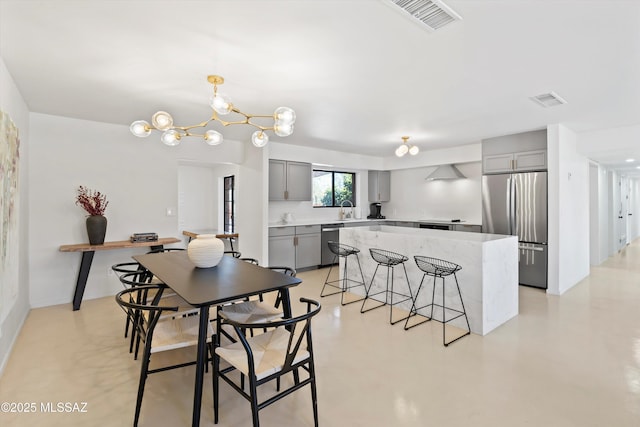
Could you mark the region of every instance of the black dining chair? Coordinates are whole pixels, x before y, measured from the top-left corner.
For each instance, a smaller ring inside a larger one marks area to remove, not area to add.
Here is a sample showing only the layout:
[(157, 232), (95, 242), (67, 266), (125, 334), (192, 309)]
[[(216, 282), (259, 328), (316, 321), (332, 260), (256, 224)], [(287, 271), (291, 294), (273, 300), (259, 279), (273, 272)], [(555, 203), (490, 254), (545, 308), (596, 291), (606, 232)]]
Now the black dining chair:
[(231, 257), (237, 258), (241, 258), (241, 252), (233, 250), (229, 250), (231, 251), (224, 251), (224, 255), (233, 256)]
[[(158, 304), (164, 306), (177, 307), (176, 313), (171, 312), (171, 316), (183, 316), (197, 314), (198, 309), (190, 305), (182, 298), (168, 288), (161, 282), (155, 279), (146, 269), (140, 273), (139, 271), (126, 273), (119, 276), (119, 279), (125, 289), (135, 288), (150, 285), (157, 285), (161, 287), (163, 291), (160, 297)], [(135, 323), (132, 323), (132, 329), (129, 352), (134, 352), (134, 359), (137, 359), (139, 349), (140, 339), (137, 335), (137, 331), (135, 327)], [(142, 313), (134, 311), (131, 316), (127, 316), (127, 324), (138, 321)], [(133, 350), (135, 342), (135, 352)]]
[[(262, 322), (266, 322), (278, 319), (283, 317), (283, 311), (279, 309), (281, 302), (281, 295), (279, 291), (273, 304), (264, 301), (264, 294), (259, 294), (256, 299), (245, 300), (236, 302), (219, 307), (217, 314), (224, 318), (233, 320), (237, 322), (245, 322), (249, 323)], [(267, 268), (284, 274), (293, 277), (297, 276), (295, 269), (288, 267), (275, 266)]]
[[(148, 282), (145, 276), (149, 274), (147, 270), (138, 263), (136, 262), (125, 262), (112, 265), (111, 269), (119, 278), (123, 275), (129, 273), (133, 275), (137, 275), (135, 279), (140, 282)], [(133, 325), (131, 325), (129, 317), (127, 316), (125, 327), (125, 332), (124, 337), (127, 338), (130, 330), (132, 335), (131, 340), (130, 349), (130, 353), (132, 349), (134, 339), (133, 334), (134, 334)]]
[[(199, 327), (199, 316), (175, 316), (170, 314), (178, 312), (178, 307), (159, 305), (165, 287), (161, 285), (146, 285), (123, 290), (118, 293), (115, 298), (117, 303), (130, 318), (134, 312), (142, 314), (131, 320), (137, 329), (137, 335), (144, 345), (133, 426), (138, 426), (145, 386), (148, 375), (196, 364), (193, 361), (150, 369), (150, 360), (152, 354), (189, 347), (197, 347)], [(207, 345), (212, 358), (213, 356), (212, 341), (213, 329), (209, 323), (207, 334)]]
[[(218, 424), (219, 412), (219, 380), (222, 379), (251, 403), (253, 426), (259, 427), (259, 410), (308, 385), (311, 389), (312, 404), (314, 417), (314, 425), (318, 427), (317, 391), (311, 329), (311, 320), (322, 308), (317, 301), (301, 298), (300, 302), (306, 304), (306, 313), (296, 317), (272, 322), (256, 323), (242, 323), (220, 317), (216, 318), (218, 331), (225, 325), (232, 326), (238, 339), (236, 342), (222, 346), (220, 334), (216, 334), (214, 341), (213, 367), (214, 423)], [(281, 391), (279, 386), (275, 394), (259, 402), (257, 388), (273, 379), (278, 380), (289, 372), (293, 373), (293, 385)], [(246, 375), (249, 381), (248, 393), (244, 389), (243, 383), (239, 384), (229, 374), (234, 371), (241, 371), (241, 382)], [(257, 329), (267, 329), (267, 331), (250, 336), (246, 332)], [(220, 365), (221, 358), (231, 366), (221, 369)], [(301, 379), (300, 371), (306, 371), (305, 379)]]

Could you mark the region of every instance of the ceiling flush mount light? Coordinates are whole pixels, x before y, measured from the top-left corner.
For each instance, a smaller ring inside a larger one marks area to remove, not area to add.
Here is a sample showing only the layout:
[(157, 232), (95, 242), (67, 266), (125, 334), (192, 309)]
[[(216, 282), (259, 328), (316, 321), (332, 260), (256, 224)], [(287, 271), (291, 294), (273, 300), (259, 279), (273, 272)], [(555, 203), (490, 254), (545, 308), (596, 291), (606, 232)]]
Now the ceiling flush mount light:
[(398, 157), (402, 157), (406, 154), (408, 153), (411, 155), (415, 155), (419, 153), (419, 147), (418, 147), (414, 145), (409, 145), (408, 146), (407, 141), (410, 137), (408, 136), (404, 136), (400, 138), (402, 138), (403, 142), (395, 151), (395, 155)]
[[(198, 133), (197, 129), (203, 129), (213, 121), (217, 121), (224, 126), (237, 125), (250, 125), (257, 129), (251, 136), (252, 143), (257, 147), (263, 147), (269, 142), (269, 137), (266, 131), (272, 131), (277, 135), (283, 137), (292, 135), (296, 118), (295, 111), (287, 107), (278, 107), (272, 115), (253, 115), (245, 113), (237, 109), (226, 95), (219, 94), (217, 90), (218, 85), (223, 85), (224, 78), (216, 75), (209, 75), (208, 80), (213, 86), (213, 94), (210, 101), (210, 105), (212, 109), (212, 115), (207, 121), (191, 126), (175, 126), (171, 115), (164, 111), (159, 111), (152, 116), (151, 124), (143, 120), (133, 122), (130, 127), (131, 132), (137, 137), (146, 137), (150, 135), (152, 130), (162, 131), (161, 140), (164, 144), (171, 146), (178, 145), (183, 137), (201, 137), (209, 145), (217, 145), (223, 142), (223, 135), (218, 131), (211, 129)], [(240, 116), (239, 120), (227, 121), (219, 118), (231, 113)], [(269, 127), (256, 123), (256, 120), (272, 119), (273, 123)]]

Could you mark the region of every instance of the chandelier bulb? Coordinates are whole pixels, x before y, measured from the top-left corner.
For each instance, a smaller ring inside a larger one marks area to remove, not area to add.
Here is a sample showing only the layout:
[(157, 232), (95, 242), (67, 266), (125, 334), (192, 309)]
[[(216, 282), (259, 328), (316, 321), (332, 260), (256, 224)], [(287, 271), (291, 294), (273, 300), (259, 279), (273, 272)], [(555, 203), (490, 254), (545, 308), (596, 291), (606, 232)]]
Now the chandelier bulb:
[(149, 123), (143, 120), (139, 120), (133, 122), (130, 127), (132, 134), (138, 137), (145, 137), (149, 136), (151, 132), (151, 128)]
[(175, 130), (171, 129), (164, 132), (161, 137), (161, 141), (165, 144), (169, 146), (175, 146), (179, 144), (180, 143), (181, 135)]
[(276, 124), (285, 125), (293, 124), (296, 119), (295, 111), (288, 107), (280, 107), (275, 110), (274, 114), (274, 118), (276, 122)]
[(155, 128), (159, 130), (166, 130), (170, 129), (173, 125), (173, 120), (172, 116), (168, 113), (163, 111), (157, 111), (152, 117), (152, 123)]
[(204, 139), (207, 144), (213, 146), (221, 144), (223, 141), (223, 136), (221, 133), (214, 130), (207, 130), (204, 135)]
[(412, 145), (409, 150), (409, 154), (413, 156), (417, 155), (419, 152), (419, 147)]
[(409, 150), (409, 149), (406, 144), (401, 144), (395, 151), (395, 155), (398, 157), (403, 157)]
[(230, 113), (233, 109), (233, 105), (230, 100), (226, 95), (218, 93), (214, 93), (214, 95), (211, 99), (210, 105), (218, 114), (222, 115), (226, 115)]
[(279, 136), (284, 137), (291, 135), (293, 132), (293, 128), (294, 128), (293, 124), (277, 124), (277, 122), (274, 126), (274, 133)]
[(255, 131), (252, 135), (251, 140), (254, 146), (259, 147), (263, 147), (268, 143), (269, 139), (268, 135), (261, 130), (257, 131)]

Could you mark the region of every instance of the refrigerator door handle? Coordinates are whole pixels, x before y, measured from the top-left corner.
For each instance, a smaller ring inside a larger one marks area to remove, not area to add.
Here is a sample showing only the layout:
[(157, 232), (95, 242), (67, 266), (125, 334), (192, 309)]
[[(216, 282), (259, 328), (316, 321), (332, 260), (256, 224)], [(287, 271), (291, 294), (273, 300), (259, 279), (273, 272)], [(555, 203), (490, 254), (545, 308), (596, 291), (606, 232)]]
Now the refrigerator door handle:
[(517, 235), (520, 233), (517, 229), (516, 214), (516, 196), (517, 198), (516, 189), (516, 178), (512, 177), (509, 182), (510, 202), (510, 225), (511, 231), (510, 229), (512, 235)]
[(532, 246), (519, 245), (519, 249), (522, 250), (527, 250), (539, 252), (544, 252), (544, 248), (540, 247)]
[(511, 185), (512, 177), (507, 178), (506, 195), (506, 208), (507, 220), (508, 234), (511, 235), (513, 234), (512, 225), (512, 203), (511, 196), (512, 194), (511, 189)]

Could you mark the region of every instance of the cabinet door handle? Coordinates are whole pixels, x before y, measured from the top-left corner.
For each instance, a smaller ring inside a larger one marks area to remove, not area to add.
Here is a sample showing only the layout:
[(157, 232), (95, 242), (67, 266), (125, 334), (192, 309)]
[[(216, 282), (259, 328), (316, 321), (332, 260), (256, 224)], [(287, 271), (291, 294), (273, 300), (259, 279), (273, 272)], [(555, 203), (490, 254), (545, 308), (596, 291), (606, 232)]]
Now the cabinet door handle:
[(513, 162), (514, 166), (513, 167), (514, 170), (517, 170), (517, 159), (514, 159)]
[(285, 200), (287, 200), (289, 195), (288, 192), (288, 190), (285, 190), (284, 195)]
[(296, 236), (294, 236), (294, 246), (297, 246), (298, 244), (298, 237)]

